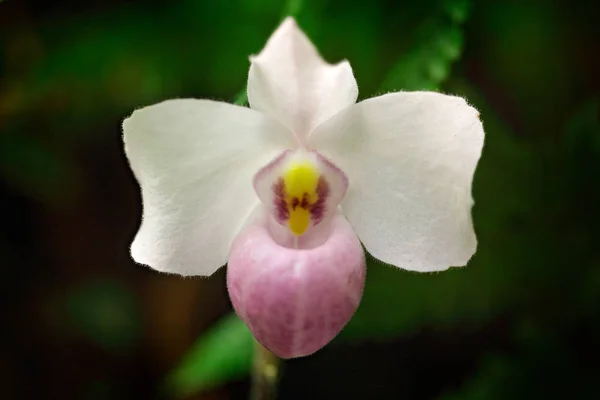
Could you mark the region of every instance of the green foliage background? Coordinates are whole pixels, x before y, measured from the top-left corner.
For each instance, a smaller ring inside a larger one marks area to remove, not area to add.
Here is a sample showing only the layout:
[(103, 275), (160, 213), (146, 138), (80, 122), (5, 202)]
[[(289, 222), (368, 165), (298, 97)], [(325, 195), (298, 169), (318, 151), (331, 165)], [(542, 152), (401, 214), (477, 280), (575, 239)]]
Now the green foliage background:
[(435, 90), (464, 96), (481, 112), (487, 142), (474, 182), (474, 219), (480, 249), (468, 267), (437, 274), (414, 274), (369, 259), (366, 292), (356, 316), (333, 343), (312, 357), (285, 362), (280, 398), (470, 399), (588, 399), (600, 396), (597, 386), (600, 324), (600, 124), (599, 120), (600, 8), (593, 2), (426, 0), (420, 2), (394, 1), (289, 0), (47, 2), (6, 0), (0, 6), (0, 199), (4, 212), (0, 249), (4, 339), (2, 346), (0, 398), (124, 399), (129, 398), (246, 398), (253, 343), (247, 328), (229, 311), (223, 271), (208, 279), (187, 280), (159, 275), (131, 263), (127, 248), (140, 220), (139, 191), (125, 161), (120, 144), (120, 121), (136, 108), (173, 97), (208, 98), (243, 103), (249, 54), (258, 52), (284, 15), (294, 15), (328, 61), (350, 60), (363, 98), (398, 90)]

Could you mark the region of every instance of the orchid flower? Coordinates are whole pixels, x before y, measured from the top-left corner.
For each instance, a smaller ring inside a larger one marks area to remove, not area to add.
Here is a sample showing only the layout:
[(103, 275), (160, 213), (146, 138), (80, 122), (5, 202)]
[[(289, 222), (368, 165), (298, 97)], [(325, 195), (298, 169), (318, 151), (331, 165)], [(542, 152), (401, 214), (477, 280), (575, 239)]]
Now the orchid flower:
[(130, 165), (142, 189), (143, 221), (130, 249), (134, 261), (170, 274), (208, 276), (227, 263), (227, 285), (233, 307), (261, 344), (282, 358), (310, 355), (330, 342), (350, 320), (360, 301), (366, 277), (364, 248), (381, 261), (410, 271), (429, 272), (465, 265), (476, 250), (476, 238), (471, 219), (473, 175), (482, 150), (484, 134), (478, 112), (461, 98), (432, 92), (394, 92), (356, 103), (359, 90), (348, 61), (328, 65), (292, 18), (287, 18), (275, 31), (260, 54), (252, 56), (247, 85), (249, 108), (216, 101), (188, 99), (170, 100), (135, 111), (123, 124), (125, 149)]

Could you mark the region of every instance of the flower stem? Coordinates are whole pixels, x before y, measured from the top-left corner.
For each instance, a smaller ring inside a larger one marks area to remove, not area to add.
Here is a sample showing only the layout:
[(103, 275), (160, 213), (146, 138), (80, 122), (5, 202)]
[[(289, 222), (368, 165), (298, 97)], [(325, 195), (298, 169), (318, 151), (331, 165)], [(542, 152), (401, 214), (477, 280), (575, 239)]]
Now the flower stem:
[(275, 399), (278, 380), (280, 371), (279, 368), (280, 361), (275, 355), (265, 348), (255, 340), (255, 349), (252, 374), (252, 400), (270, 400)]

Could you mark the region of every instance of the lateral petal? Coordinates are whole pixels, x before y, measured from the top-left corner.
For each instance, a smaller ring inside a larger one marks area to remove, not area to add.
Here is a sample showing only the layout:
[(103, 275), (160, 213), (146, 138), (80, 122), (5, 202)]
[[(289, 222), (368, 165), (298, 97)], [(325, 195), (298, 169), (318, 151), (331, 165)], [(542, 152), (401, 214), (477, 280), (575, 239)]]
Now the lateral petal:
[(402, 92), (389, 94), (364, 101), (341, 112), (316, 129), (309, 139), (309, 147), (317, 149), (342, 169), (349, 177), (349, 189), (341, 205), (344, 213), (368, 251), (378, 259), (405, 269), (419, 271), (435, 271), (465, 265), (475, 252), (477, 242), (471, 219), (472, 196), (471, 189), (474, 172), (482, 150), (484, 134), (478, 112), (461, 98), (430, 92)]
[(131, 253), (134, 260), (160, 271), (184, 275), (210, 275), (227, 262), (230, 245), (249, 215), (259, 202), (252, 186), (252, 180), (257, 171), (277, 155), (294, 144), (293, 136), (284, 126), (259, 112), (225, 103), (203, 100), (184, 99), (167, 101), (135, 111), (123, 124), (125, 150), (132, 169), (141, 187), (143, 206), (142, 224), (131, 246)]

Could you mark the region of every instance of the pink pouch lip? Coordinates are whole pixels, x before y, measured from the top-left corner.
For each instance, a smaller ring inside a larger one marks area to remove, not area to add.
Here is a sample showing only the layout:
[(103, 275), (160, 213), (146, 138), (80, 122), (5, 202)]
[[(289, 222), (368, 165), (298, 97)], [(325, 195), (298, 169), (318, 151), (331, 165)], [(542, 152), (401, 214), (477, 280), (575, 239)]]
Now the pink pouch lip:
[(310, 247), (297, 249), (286, 247), (276, 231), (271, 230), (267, 214), (257, 219), (240, 232), (234, 241), (230, 253), (227, 274), (228, 291), (234, 308), (261, 344), (281, 358), (291, 358), (309, 355), (320, 349), (332, 340), (350, 320), (361, 299), (366, 275), (364, 251), (350, 224), (339, 212), (327, 222), (327, 229), (319, 232), (322, 237)]

